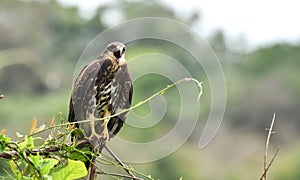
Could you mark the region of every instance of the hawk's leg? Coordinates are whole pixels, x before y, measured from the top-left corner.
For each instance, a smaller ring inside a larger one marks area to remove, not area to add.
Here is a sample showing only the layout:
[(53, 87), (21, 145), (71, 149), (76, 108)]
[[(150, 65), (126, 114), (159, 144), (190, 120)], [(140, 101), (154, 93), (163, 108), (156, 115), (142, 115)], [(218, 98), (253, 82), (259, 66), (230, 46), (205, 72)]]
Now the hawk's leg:
[(103, 125), (103, 129), (100, 135), (99, 140), (99, 152), (102, 152), (103, 147), (108, 143), (109, 138), (109, 134), (107, 126), (109, 119), (105, 119)]
[[(97, 145), (99, 146), (94, 147), (94, 151), (98, 152), (97, 151), (98, 147), (99, 148), (99, 152), (102, 152), (102, 150), (106, 145), (108, 142), (109, 138), (109, 134), (107, 126), (109, 119), (110, 118), (105, 118), (103, 123), (102, 126), (102, 132), (97, 136), (99, 144)], [(92, 161), (92, 165), (90, 171), (90, 175), (89, 180), (94, 180), (94, 179), (96, 176), (96, 157), (94, 157)], [(107, 112), (109, 111), (105, 111), (104, 117), (109, 117), (110, 115), (111, 114)], [(92, 136), (93, 139), (96, 136)]]
[[(96, 152), (98, 151), (97, 149), (99, 148), (99, 152), (102, 152), (103, 147), (105, 147), (108, 142), (109, 138), (109, 134), (108, 131), (107, 126), (109, 119), (104, 119), (104, 123), (102, 125), (103, 128), (101, 133), (99, 134), (98, 139), (99, 143), (98, 146), (94, 147), (94, 151)], [(90, 171), (90, 175), (89, 180), (94, 180), (95, 177), (96, 179), (96, 158), (98, 157), (94, 157), (92, 161), (92, 163)], [(95, 137), (94, 135), (93, 137)]]

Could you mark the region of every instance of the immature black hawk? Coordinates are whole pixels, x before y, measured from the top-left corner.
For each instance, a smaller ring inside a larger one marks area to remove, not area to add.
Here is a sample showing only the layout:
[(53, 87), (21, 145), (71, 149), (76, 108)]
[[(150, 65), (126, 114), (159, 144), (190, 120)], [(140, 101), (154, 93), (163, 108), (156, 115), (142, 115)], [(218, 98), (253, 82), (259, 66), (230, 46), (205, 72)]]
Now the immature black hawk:
[(130, 108), (133, 89), (131, 77), (128, 70), (125, 55), (126, 48), (124, 44), (119, 42), (112, 42), (100, 54), (98, 58), (87, 65), (82, 69), (75, 82), (73, 87), (70, 102), (68, 122), (77, 122), (83, 120), (96, 120), (89, 122), (75, 124), (76, 126), (84, 130), (84, 134), (85, 136), (93, 147), (101, 152), (103, 148), (107, 143), (109, 139), (115, 136), (120, 130), (126, 119), (127, 113), (123, 113), (117, 116), (98, 121), (97, 120), (98, 119), (110, 116), (118, 113), (125, 109)]

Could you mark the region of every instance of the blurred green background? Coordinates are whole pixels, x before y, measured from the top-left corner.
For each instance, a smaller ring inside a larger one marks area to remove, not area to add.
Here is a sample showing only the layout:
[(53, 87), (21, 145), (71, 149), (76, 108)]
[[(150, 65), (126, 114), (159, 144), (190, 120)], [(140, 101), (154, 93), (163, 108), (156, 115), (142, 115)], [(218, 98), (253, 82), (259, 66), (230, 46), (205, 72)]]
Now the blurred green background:
[[(269, 125), (274, 111), (276, 113), (275, 132), (271, 138), (270, 157), (279, 145), (281, 149), (267, 176), (271, 179), (300, 179), (300, 144), (299, 140), (300, 116), (299, 108), (300, 104), (300, 43), (283, 43), (271, 44), (261, 47), (247, 49), (243, 41), (239, 42), (231, 41), (221, 29), (212, 33), (207, 39), (221, 62), (225, 75), (227, 87), (227, 104), (224, 119), (219, 131), (213, 141), (204, 149), (198, 149), (198, 142), (210, 109), (210, 95), (205, 74), (188, 61), (184, 61), (186, 67), (195, 74), (197, 79), (204, 82), (204, 91), (198, 123), (192, 135), (185, 144), (172, 154), (162, 159), (152, 162), (132, 165), (135, 169), (150, 175), (157, 179), (190, 179), (257, 179), (262, 175), (264, 150), (267, 133), (266, 129)], [(121, 12), (123, 20), (150, 16), (163, 17), (177, 20), (191, 26), (201, 23), (201, 12), (196, 11), (190, 12), (188, 16), (183, 17), (166, 5), (153, 0), (146, 3), (139, 1), (122, 1), (98, 7), (95, 14), (88, 18), (81, 17), (78, 8), (64, 6), (55, 0), (43, 1), (32, 1), (0, 0), (0, 94), (4, 94), (5, 98), (0, 101), (0, 129), (7, 129), (8, 135), (15, 138), (15, 132), (27, 133), (32, 119), (36, 116), (39, 124), (47, 123), (52, 116), (60, 112), (67, 118), (69, 98), (76, 64), (83, 50), (94, 37), (107, 28), (109, 19), (102, 19), (109, 9)], [(173, 117), (177, 115), (175, 110), (170, 109), (162, 121), (153, 128), (138, 130), (125, 125), (119, 136), (138, 142), (143, 142), (158, 137), (173, 128), (175, 124)], [(134, 103), (144, 99), (169, 84), (169, 80), (154, 76), (142, 77), (135, 85)], [(127, 59), (149, 52), (159, 52), (164, 43), (149, 40), (128, 47)], [(168, 55), (185, 59), (190, 58), (177, 50), (172, 51), (172, 46)], [(145, 105), (134, 112), (141, 115), (149, 113), (149, 107)], [(176, 89), (172, 89), (166, 96), (178, 97)], [(169, 34), (176, 34), (176, 30), (169, 29)], [(131, 148), (131, 154), (140, 153)], [(5, 175), (1, 167), (0, 169), (0, 174)], [(173, 105), (178, 102), (174, 100)], [(1, 166), (5, 164), (2, 160)]]

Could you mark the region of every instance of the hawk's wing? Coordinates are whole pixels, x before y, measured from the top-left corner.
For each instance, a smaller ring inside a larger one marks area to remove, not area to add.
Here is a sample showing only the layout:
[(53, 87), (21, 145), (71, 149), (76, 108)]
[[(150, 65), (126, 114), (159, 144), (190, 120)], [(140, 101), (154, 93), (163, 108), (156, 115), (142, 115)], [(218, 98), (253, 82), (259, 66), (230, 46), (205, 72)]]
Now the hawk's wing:
[[(112, 93), (111, 91), (112, 97), (112, 114), (116, 114), (121, 112), (121, 111), (125, 109), (129, 109), (131, 105), (133, 89), (132, 80), (128, 70), (127, 64), (123, 64), (119, 69), (114, 79), (113, 78), (112, 89)], [(121, 114), (116, 117), (111, 118), (108, 124), (108, 128), (110, 136), (110, 138), (116, 135), (119, 131), (123, 125), (127, 117), (128, 111), (126, 112)]]
[[(85, 66), (79, 74), (75, 81), (71, 96), (70, 102), (69, 113), (68, 121), (71, 122), (77, 122), (77, 121), (89, 119), (88, 116), (89, 113), (93, 113), (97, 108), (96, 107), (96, 100), (94, 97), (96, 93), (95, 89), (94, 89), (97, 78), (98, 73), (101, 67), (102, 61), (98, 61), (96, 60)], [(80, 127), (82, 127), (85, 131), (85, 135), (88, 136), (90, 135), (90, 128), (88, 124), (89, 123), (81, 123)], [(79, 127), (78, 123), (76, 126)]]
[[(112, 100), (113, 114), (118, 113), (124, 109), (126, 109), (130, 108), (132, 97), (132, 93), (133, 89), (131, 77), (130, 75), (126, 64), (125, 64), (121, 66), (113, 80), (112, 87)], [(125, 116), (127, 113), (122, 113), (120, 116), (121, 120), (125, 122), (126, 116)]]

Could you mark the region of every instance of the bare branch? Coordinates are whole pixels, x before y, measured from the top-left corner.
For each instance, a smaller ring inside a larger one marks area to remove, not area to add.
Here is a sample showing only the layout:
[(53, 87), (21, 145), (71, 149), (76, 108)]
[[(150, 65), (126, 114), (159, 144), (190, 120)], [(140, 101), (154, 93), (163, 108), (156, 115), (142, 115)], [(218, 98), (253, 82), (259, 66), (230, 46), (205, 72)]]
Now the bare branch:
[(134, 174), (129, 170), (128, 169), (124, 163), (118, 158), (108, 146), (104, 146), (105, 148), (113, 157), (123, 168), (132, 178), (136, 178)]
[(260, 180), (262, 180), (265, 176), (266, 174), (273, 162), (279, 152), (280, 148), (277, 148), (275, 153), (267, 167), (265, 171), (264, 169), (264, 172), (260, 178)]
[[(269, 166), (267, 166), (267, 161), (268, 151), (270, 139), (272, 133), (273, 127), (275, 120), (275, 114), (274, 112), (271, 124), (269, 129), (268, 130), (268, 134), (266, 142), (265, 152), (264, 157), (264, 172), (262, 177), (266, 180), (267, 180), (267, 172), (269, 168)], [(279, 151), (277, 151), (273, 158), (274, 158), (275, 158), (278, 152)], [(274, 159), (272, 159), (272, 160), (269, 165), (271, 165), (271, 163), (272, 163)]]
[(129, 178), (133, 180), (144, 180), (142, 178), (134, 177), (126, 175), (114, 173), (110, 173), (100, 172), (96, 172), (97, 174), (104, 175), (115, 176), (116, 177)]
[[(27, 149), (25, 152), (27, 156), (32, 155), (37, 155), (39, 153), (41, 155), (49, 155), (49, 153), (54, 152), (60, 151), (61, 149), (57, 147), (50, 147), (52, 148), (37, 149), (31, 150), (31, 151)], [(9, 159), (14, 159), (12, 158), (17, 157), (19, 156), (19, 152), (15, 151), (9, 151), (7, 152), (3, 152), (0, 154), (0, 158)]]

